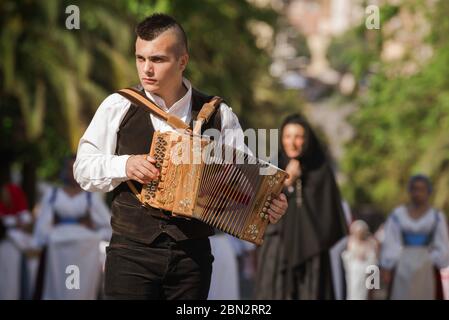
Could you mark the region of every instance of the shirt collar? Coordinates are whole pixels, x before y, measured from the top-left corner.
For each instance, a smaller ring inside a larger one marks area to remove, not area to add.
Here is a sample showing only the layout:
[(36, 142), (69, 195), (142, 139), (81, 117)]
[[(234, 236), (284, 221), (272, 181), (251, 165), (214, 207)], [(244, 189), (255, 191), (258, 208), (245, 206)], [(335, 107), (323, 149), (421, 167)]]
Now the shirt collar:
[(183, 83), (187, 89), (186, 94), (172, 105), (170, 109), (167, 108), (165, 102), (162, 98), (157, 95), (152, 93), (145, 90), (146, 95), (150, 99), (160, 107), (166, 112), (180, 116), (185, 116), (189, 114), (191, 110), (191, 106), (192, 88), (190, 81), (183, 77)]

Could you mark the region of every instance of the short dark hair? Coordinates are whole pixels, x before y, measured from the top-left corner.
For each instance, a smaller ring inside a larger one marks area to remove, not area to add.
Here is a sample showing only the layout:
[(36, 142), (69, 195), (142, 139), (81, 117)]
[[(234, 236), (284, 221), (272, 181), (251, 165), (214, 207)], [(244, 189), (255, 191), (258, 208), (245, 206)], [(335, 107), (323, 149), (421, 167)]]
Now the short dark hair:
[(183, 49), (188, 53), (188, 48), (187, 37), (185, 32), (181, 25), (172, 17), (168, 15), (160, 13), (156, 13), (146, 18), (142, 21), (136, 26), (135, 31), (136, 35), (143, 40), (150, 41), (156, 38), (161, 34), (166, 31), (170, 29), (175, 29), (179, 37), (184, 48), (178, 48), (180, 53), (181, 53)]
[(408, 184), (408, 188), (409, 192), (410, 192), (414, 184), (414, 183), (419, 181), (425, 183), (427, 187), (429, 193), (430, 195), (433, 191), (433, 188), (432, 183), (429, 177), (425, 175), (421, 174), (418, 174), (411, 177), (410, 178)]

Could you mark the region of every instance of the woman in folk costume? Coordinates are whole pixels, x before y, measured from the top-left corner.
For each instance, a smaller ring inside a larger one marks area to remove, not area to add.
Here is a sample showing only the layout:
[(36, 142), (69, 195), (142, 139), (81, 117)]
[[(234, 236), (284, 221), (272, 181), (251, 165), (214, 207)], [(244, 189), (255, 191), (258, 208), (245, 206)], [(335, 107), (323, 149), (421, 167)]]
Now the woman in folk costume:
[(441, 279), (439, 269), (449, 266), (449, 243), (447, 226), (444, 214), (431, 206), (430, 199), (432, 191), (432, 186), (428, 177), (421, 175), (416, 175), (410, 179), (408, 187), (411, 203), (400, 206), (393, 211), (386, 222), (384, 240), (381, 253), (381, 263), (383, 279), (385, 283), (390, 285), (390, 299), (429, 299), (442, 298)]
[(10, 182), (10, 167), (11, 161), (2, 155), (0, 159), (0, 300), (6, 299), (10, 300), (23, 298), (24, 299), (29, 298), (30, 280), (32, 273), (31, 267), (25, 253), (32, 245), (32, 239), (30, 231), (32, 223), (32, 217), (28, 209), (28, 205), (25, 195), (20, 187)]
[(366, 282), (367, 278), (367, 268), (373, 265), (377, 265), (377, 243), (374, 237), (370, 234), (368, 224), (361, 220), (355, 220), (350, 227), (350, 234), (348, 238), (347, 247), (342, 254), (342, 258), (344, 266), (346, 278), (346, 300), (366, 300), (369, 298), (368, 289)]
[(74, 180), (72, 168), (75, 158), (71, 157), (65, 161), (62, 173), (63, 186), (52, 188), (43, 198), (40, 213), (37, 218), (34, 237), (37, 245), (44, 248), (39, 272), (37, 290), (34, 298), (51, 299), (96, 299), (100, 290), (102, 266), (100, 247), (101, 241), (110, 239), (111, 233), (109, 224), (110, 216), (108, 209), (100, 197), (95, 194), (84, 192)]
[(214, 259), (212, 266), (212, 274), (210, 287), (208, 295), (208, 300), (240, 300), (239, 272), (237, 256), (232, 243), (232, 236), (229, 235), (218, 230), (215, 230), (215, 234), (210, 237), (211, 248)]
[(281, 148), (279, 152), (279, 167), (286, 170), (289, 174), (289, 178), (285, 181), (285, 192), (288, 198), (288, 210), (282, 222), (276, 225), (269, 225), (265, 235), (264, 243), (259, 250), (255, 292), (256, 298), (261, 299), (334, 299), (329, 250), (338, 240), (345, 236), (347, 228), (342, 207), (342, 203), (330, 163), (318, 140), (307, 121), (299, 115), (292, 115), (286, 118), (281, 128)]

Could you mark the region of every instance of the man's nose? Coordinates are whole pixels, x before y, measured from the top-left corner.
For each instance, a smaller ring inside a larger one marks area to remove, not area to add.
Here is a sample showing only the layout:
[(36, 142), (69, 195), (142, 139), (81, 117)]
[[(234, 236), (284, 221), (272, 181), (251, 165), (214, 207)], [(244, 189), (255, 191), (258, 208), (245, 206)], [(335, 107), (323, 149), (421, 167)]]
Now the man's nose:
[(149, 60), (148, 59), (145, 63), (144, 68), (144, 72), (147, 74), (152, 74), (154, 70), (153, 69), (153, 63)]

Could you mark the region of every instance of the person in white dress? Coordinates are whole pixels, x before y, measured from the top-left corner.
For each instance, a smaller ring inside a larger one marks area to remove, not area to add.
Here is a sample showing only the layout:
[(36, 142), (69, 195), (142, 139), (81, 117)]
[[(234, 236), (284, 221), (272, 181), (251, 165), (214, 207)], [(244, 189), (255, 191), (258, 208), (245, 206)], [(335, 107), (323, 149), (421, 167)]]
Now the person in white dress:
[(102, 199), (96, 194), (85, 192), (75, 182), (72, 171), (74, 156), (65, 162), (62, 177), (64, 183), (63, 187), (52, 187), (43, 198), (34, 233), (34, 237), (36, 245), (45, 249), (41, 262), (44, 266), (41, 270), (41, 284), (37, 298), (46, 299), (94, 299), (98, 298), (101, 283), (102, 263), (102, 256), (100, 248), (102, 241), (110, 240), (111, 232), (109, 224), (110, 216), (109, 211)]
[(31, 232), (33, 219), (31, 214), (28, 209), (28, 205), (25, 193), (19, 186), (11, 181), (10, 171), (12, 160), (2, 155), (0, 162), (0, 300), (11, 300), (26, 299), (30, 298), (32, 288), (33, 276), (33, 265), (27, 255), (27, 251), (32, 247), (32, 239)]
[(240, 300), (240, 292), (237, 253), (236, 255), (232, 242), (233, 241), (231, 236), (222, 232), (216, 231), (215, 235), (210, 237), (211, 248), (214, 259), (212, 266), (212, 272), (210, 288), (208, 296), (208, 300)]
[(347, 248), (341, 253), (344, 266), (346, 278), (346, 300), (368, 300), (368, 288), (366, 284), (367, 276), (367, 269), (369, 266), (377, 264), (377, 245), (376, 241), (370, 233), (368, 225), (363, 220), (355, 220), (350, 227), (350, 234), (348, 238)]
[(384, 240), (382, 246), (380, 263), (382, 268), (383, 282), (390, 285), (390, 299), (408, 299), (412, 300), (419, 299), (429, 299), (442, 298), (441, 278), (439, 270), (449, 265), (449, 240), (446, 219), (443, 212), (431, 206), (430, 199), (432, 191), (432, 186), (428, 177), (421, 175), (417, 175), (410, 178), (409, 187), (410, 203), (400, 206), (393, 210), (385, 225), (384, 232)]

